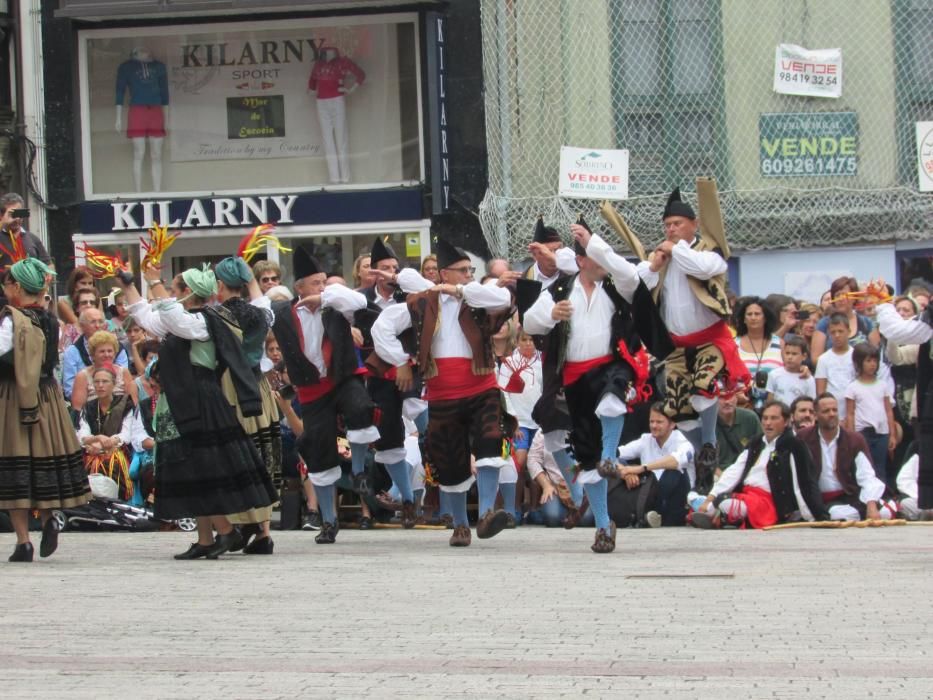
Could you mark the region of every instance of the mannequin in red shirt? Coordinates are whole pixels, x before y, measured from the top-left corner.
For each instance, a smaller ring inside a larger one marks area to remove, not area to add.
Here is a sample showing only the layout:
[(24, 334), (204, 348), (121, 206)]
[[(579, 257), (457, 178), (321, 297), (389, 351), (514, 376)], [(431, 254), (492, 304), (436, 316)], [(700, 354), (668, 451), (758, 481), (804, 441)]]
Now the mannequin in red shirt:
[(314, 63), (308, 85), (309, 92), (314, 92), (316, 96), (317, 111), (322, 133), (330, 183), (350, 183), (349, 162), (348, 131), (346, 126), (345, 95), (351, 93), (365, 81), (365, 72), (350, 59), (341, 55), (335, 47), (323, 47), (318, 60)]

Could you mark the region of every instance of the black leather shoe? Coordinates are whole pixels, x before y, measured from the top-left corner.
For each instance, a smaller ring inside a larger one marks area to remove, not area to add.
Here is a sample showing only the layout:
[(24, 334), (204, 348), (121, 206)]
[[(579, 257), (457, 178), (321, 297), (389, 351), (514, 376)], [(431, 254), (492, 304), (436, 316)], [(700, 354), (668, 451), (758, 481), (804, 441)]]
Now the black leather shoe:
[(191, 560), (206, 557), (211, 550), (211, 546), (202, 545), (198, 543), (192, 543), (187, 551), (174, 555), (174, 559), (179, 560)]
[(255, 536), (261, 534), (262, 530), (261, 526), (258, 524), (247, 524), (236, 528), (239, 532), (241, 536), (240, 541), (229, 549), (230, 552), (236, 552), (245, 549), (251, 539)]
[(272, 538), (267, 536), (265, 537), (258, 537), (243, 548), (244, 554), (254, 554), (269, 555), (273, 554), (274, 544)]
[(216, 560), (219, 556), (229, 551), (235, 551), (243, 548), (243, 538), (236, 529), (232, 529), (229, 533), (216, 535), (214, 544), (209, 550), (205, 558)]
[(315, 538), (315, 542), (318, 544), (331, 544), (335, 543), (336, 537), (336, 530), (333, 524), (325, 521), (322, 524), (320, 532)]
[(8, 559), (9, 562), (33, 562), (34, 550), (32, 543), (27, 542), (22, 544), (17, 544), (12, 555)]
[(45, 558), (51, 555), (56, 551), (58, 544), (58, 528), (57, 523), (54, 518), (49, 517), (44, 524), (42, 530), (42, 535), (40, 545), (40, 557)]
[(364, 516), (361, 516), (359, 523), (359, 530), (371, 530), (374, 528), (374, 524), (372, 518)]

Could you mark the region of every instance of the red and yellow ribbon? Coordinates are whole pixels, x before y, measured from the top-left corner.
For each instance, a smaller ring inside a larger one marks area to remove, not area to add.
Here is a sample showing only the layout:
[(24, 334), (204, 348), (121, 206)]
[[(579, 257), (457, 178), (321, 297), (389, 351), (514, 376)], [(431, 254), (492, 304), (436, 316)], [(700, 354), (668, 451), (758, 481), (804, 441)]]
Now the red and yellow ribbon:
[(9, 249), (0, 243), (0, 250), (11, 259), (11, 265), (28, 257), (20, 237), (15, 235), (11, 230), (8, 233), (10, 240), (11, 248)]
[(95, 278), (101, 280), (115, 277), (119, 271), (129, 271), (129, 266), (122, 258), (119, 252), (115, 255), (111, 255), (86, 245), (84, 247), (84, 255), (87, 267)]
[(261, 252), (270, 243), (281, 252), (290, 252), (292, 250), (282, 245), (277, 237), (271, 233), (274, 229), (274, 225), (266, 223), (258, 226), (251, 230), (240, 242), (236, 255), (242, 258), (245, 262), (250, 263), (257, 253)]
[(141, 263), (142, 270), (149, 268), (161, 269), (161, 263), (163, 255), (181, 234), (181, 231), (169, 233), (167, 226), (160, 226), (157, 222), (148, 231), (148, 241), (140, 238), (142, 247), (146, 251)]

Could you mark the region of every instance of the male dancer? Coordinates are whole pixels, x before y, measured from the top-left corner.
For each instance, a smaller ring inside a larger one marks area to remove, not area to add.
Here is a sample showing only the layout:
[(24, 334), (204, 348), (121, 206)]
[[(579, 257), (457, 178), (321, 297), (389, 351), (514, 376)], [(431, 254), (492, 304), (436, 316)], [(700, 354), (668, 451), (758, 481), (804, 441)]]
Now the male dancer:
[(342, 414), (350, 447), (354, 474), (363, 473), (369, 443), (379, 439), (379, 432), (373, 423), (375, 407), (368, 395), (360, 377), (350, 326), (354, 313), (365, 308), (366, 301), (363, 295), (337, 283), (325, 287), (326, 273), (316, 259), (303, 247), (297, 247), (293, 261), (297, 300), (273, 303), (274, 322), (273, 331), (281, 349), (290, 380), (296, 389), (300, 403), (304, 432), (298, 441), (297, 448), (307, 467), (324, 521), (315, 541), (321, 545), (335, 542), (337, 517), (335, 505), (335, 483), (341, 475), (335, 437), (337, 430), (337, 413)]
[[(724, 237), (715, 182), (701, 178), (697, 184), (701, 215), (699, 220), (689, 204), (681, 200), (679, 188), (671, 193), (663, 213), (666, 240), (657, 247), (651, 257), (638, 265), (638, 273), (653, 292), (665, 323), (677, 348), (665, 362), (665, 413), (679, 424), (683, 432), (698, 450), (696, 461), (696, 487), (703, 494), (712, 486), (712, 475), (717, 466), (716, 431), (720, 374), (724, 375), (727, 389), (750, 382), (748, 371), (739, 358), (734, 340), (725, 321), (731, 312), (725, 291), (728, 250)], [(697, 415), (700, 425), (696, 430)]]
[[(409, 296), (406, 304), (392, 306), (383, 311), (373, 326), (372, 333), (377, 358), (369, 363), (384, 372), (394, 366), (398, 390), (407, 391), (412, 385), (412, 361), (416, 362), (424, 377), (429, 410), (427, 449), (430, 463), (454, 517), (454, 531), (450, 539), (450, 546), (468, 546), (471, 542), (466, 506), (467, 492), (475, 479), (471, 474), (471, 453), (475, 460), (481, 517), (477, 525), (478, 538), (493, 537), (507, 525), (508, 517), (504, 510), (494, 511), (499, 469), (507, 464), (503, 454), (503, 416), (501, 395), (496, 381), (492, 337), (513, 311), (511, 293), (497, 282), (484, 285), (474, 281), (470, 257), (462, 250), (441, 239), (436, 247), (441, 284), (426, 291)], [(410, 327), (414, 332), (414, 352), (407, 352), (400, 337)]]
[[(414, 528), (416, 515), (411, 479), (411, 467), (406, 460), (405, 440), (406, 434), (403, 421), (406, 409), (413, 420), (428, 407), (420, 397), (421, 386), (420, 373), (413, 371), (412, 388), (403, 393), (396, 384), (397, 375), (393, 367), (384, 373), (374, 369), (367, 381), (369, 396), (378, 406), (381, 412), (379, 441), (375, 445), (375, 461), (384, 465), (400, 494), (402, 502), (401, 523), (405, 529)], [(413, 270), (400, 271), (398, 258), (391, 246), (376, 237), (371, 250), (371, 269), (376, 276), (376, 284), (361, 291), (368, 301), (370, 310), (377, 312), (398, 304), (404, 304), (408, 296), (400, 285), (413, 284), (418, 292), (434, 286)], [(413, 334), (410, 329), (403, 334), (403, 344), (413, 350)], [(380, 362), (377, 357), (374, 364), (379, 368)]]
[[(576, 479), (583, 484), (598, 529), (591, 550), (597, 553), (611, 553), (615, 547), (616, 526), (608, 516), (606, 474), (613, 474), (628, 403), (642, 399), (649, 363), (638, 329), (646, 323), (632, 314), (651, 310), (652, 302), (633, 265), (615, 253), (605, 241), (590, 232), (581, 218), (580, 223), (572, 226), (579, 273), (556, 281), (525, 314), (525, 330), (534, 334), (548, 334), (547, 371), (556, 372), (561, 377), (572, 423), (571, 442), (581, 471)], [(663, 358), (669, 350), (660, 347), (651, 349), (657, 357)], [(632, 309), (639, 286), (642, 292), (637, 303), (642, 309)]]

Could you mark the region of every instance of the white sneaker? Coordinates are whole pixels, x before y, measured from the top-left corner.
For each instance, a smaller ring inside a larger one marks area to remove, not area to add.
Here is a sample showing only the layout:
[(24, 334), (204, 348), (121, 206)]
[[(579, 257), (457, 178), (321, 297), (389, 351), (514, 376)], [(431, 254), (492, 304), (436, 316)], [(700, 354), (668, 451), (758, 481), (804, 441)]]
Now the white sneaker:
[(652, 510), (646, 513), (645, 520), (650, 528), (656, 528), (661, 527), (662, 521), (662, 516), (657, 512)]

